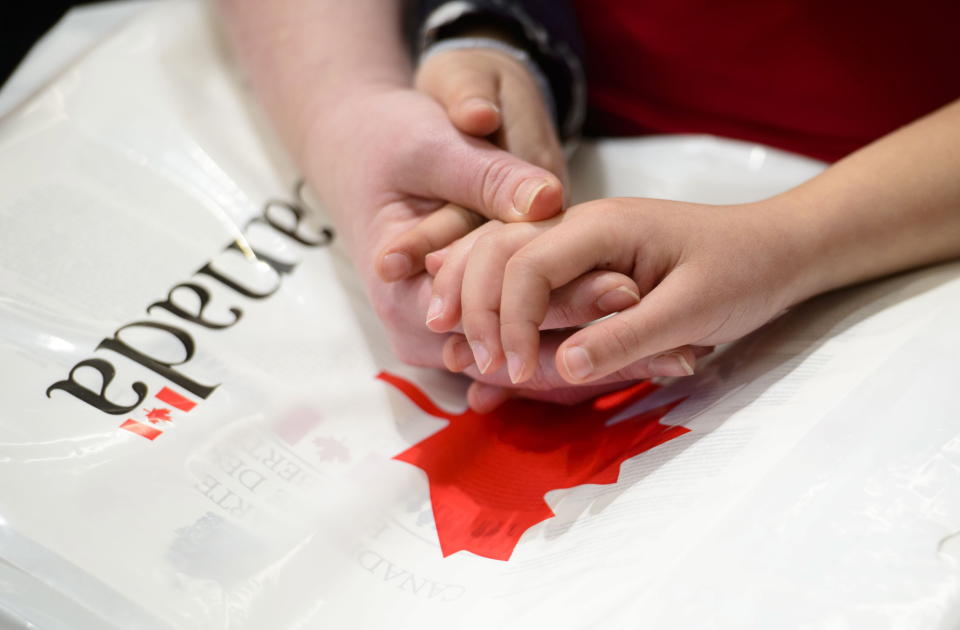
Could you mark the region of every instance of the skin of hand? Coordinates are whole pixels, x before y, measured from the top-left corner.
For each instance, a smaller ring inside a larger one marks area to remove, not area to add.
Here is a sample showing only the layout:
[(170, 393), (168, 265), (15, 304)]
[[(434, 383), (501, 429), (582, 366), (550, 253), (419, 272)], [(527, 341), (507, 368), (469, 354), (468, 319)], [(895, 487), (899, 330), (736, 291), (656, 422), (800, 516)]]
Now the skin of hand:
[[(651, 357), (637, 362), (595, 381), (586, 384), (570, 385), (559, 373), (554, 359), (558, 346), (572, 334), (569, 330), (561, 331), (550, 330), (541, 333), (539, 363), (532, 377), (520, 385), (512, 384), (505, 370), (489, 371), (482, 375), (476, 366), (474, 356), (463, 334), (450, 334), (444, 346), (444, 364), (450, 371), (460, 371), (474, 379), (467, 391), (467, 400), (470, 407), (481, 413), (489, 412), (508, 399), (518, 397), (564, 404), (574, 404), (614, 390), (621, 389), (638, 380), (673, 374), (686, 374), (686, 365), (692, 370), (699, 359), (713, 352), (713, 347), (687, 346), (673, 350), (668, 358)], [(679, 368), (676, 362), (681, 357), (685, 363)]]
[[(457, 131), (441, 104), (412, 86), (412, 74), (401, 33), (399, 0), (272, 0), (220, 0), (218, 7), (236, 55), (285, 144), (329, 212), (401, 359), (416, 365), (441, 366), (442, 337), (431, 334), (423, 326), (431, 279), (418, 271), (423, 264), (403, 254), (379, 255), (387, 242), (410, 229), (449, 201), (504, 221), (543, 219), (562, 210), (563, 186), (555, 175), (505, 152), (486, 140)], [(479, 222), (463, 212), (447, 215), (455, 229), (467, 229)], [(386, 287), (377, 276), (407, 278), (402, 282)]]
[[(454, 125), (462, 132), (479, 137), (491, 136), (496, 145), (528, 162), (552, 172), (565, 182), (567, 176), (565, 156), (539, 86), (524, 64), (505, 52), (491, 48), (468, 48), (442, 51), (428, 57), (418, 68), (415, 78), (415, 86), (435, 99), (443, 106)], [(482, 33), (487, 37), (497, 37), (491, 33)]]
[(528, 382), (539, 366), (540, 325), (552, 292), (597, 269), (613, 270), (633, 278), (643, 296), (639, 303), (571, 335), (556, 349), (556, 366), (561, 377), (569, 384), (587, 383), (614, 374), (623, 381), (624, 371), (643, 366), (648, 373), (679, 377), (693, 373), (692, 350), (683, 346), (710, 346), (735, 339), (758, 327), (794, 303), (790, 293), (797, 254), (788, 237), (764, 217), (770, 211), (759, 205), (721, 207), (646, 199), (605, 199), (570, 208), (561, 218), (519, 226), (505, 225), (478, 238), (461, 268), (450, 258), (443, 263), (463, 279), (447, 279), (442, 268), (434, 281), (434, 291), (445, 306), (460, 288), (463, 331), (481, 374), (506, 366), (513, 384)]
[[(320, 191), (341, 234), (354, 234), (352, 251), (379, 313), (403, 313), (385, 324), (394, 338), (420, 331), (430, 293), (427, 275), (392, 286), (387, 295), (377, 294), (371, 279), (378, 249), (414, 225), (417, 218), (449, 200), (511, 220), (522, 218), (512, 213), (513, 198), (530, 199), (519, 187), (540, 176), (531, 176), (532, 165), (510, 169), (516, 159), (488, 152), (494, 148), (464, 136), (450, 145), (452, 126), (441, 105), (421, 94), (446, 121), (446, 126), (415, 128), (426, 137), (407, 138), (398, 156), (390, 142), (410, 118), (389, 116), (395, 106), (411, 114), (427, 110), (407, 92), (413, 79), (403, 47), (400, 0), (274, 0), (217, 0), (232, 46), (277, 131), (313, 186)], [(791, 242), (801, 244), (791, 265), (805, 268), (792, 293), (801, 297), (904, 269), (960, 256), (960, 102), (955, 102), (843, 159), (819, 176), (767, 205), (783, 209), (769, 221), (782, 224)], [(562, 190), (549, 184), (526, 217), (536, 219), (542, 202), (545, 216), (560, 209)], [(366, 170), (373, 168), (381, 179), (360, 191)], [(350, 175), (345, 182), (337, 182), (325, 167), (340, 162), (337, 172)], [(728, 252), (724, 265), (752, 253), (748, 249)], [(402, 162), (426, 157), (426, 165), (439, 167), (436, 173), (423, 173), (424, 165)], [(398, 187), (403, 171), (422, 171), (410, 181)], [(405, 359), (429, 365), (434, 358)], [(386, 114), (386, 122), (368, 116)]]
[[(567, 177), (566, 162), (554, 125), (537, 84), (524, 65), (503, 51), (489, 48), (472, 48), (443, 51), (429, 56), (416, 71), (415, 84), (418, 89), (434, 98), (445, 110), (450, 120), (459, 131), (477, 137), (486, 137), (499, 147), (519, 158), (553, 173), (565, 184)], [(421, 269), (422, 262), (428, 253), (444, 248), (482, 223), (484, 219), (456, 206), (444, 206), (388, 244), (381, 253), (381, 258), (398, 254), (417, 262), (410, 267), (412, 273)], [(380, 276), (387, 281), (397, 281), (408, 277), (391, 268), (383, 267)], [(470, 34), (497, 37), (497, 33), (483, 32)]]
[[(960, 111), (958, 100), (848, 156), (817, 177), (781, 195), (756, 203), (722, 207), (645, 199), (608, 199), (583, 204), (552, 220), (521, 226), (505, 224), (475, 240), (464, 264), (452, 250), (427, 265), (440, 279), (447, 264), (458, 281), (438, 284), (444, 306), (460, 292), (464, 339), (450, 337), (444, 353), (448, 366), (455, 367), (473, 361), (490, 371), (505, 361), (512, 382), (527, 384), (545, 369), (537, 346), (555, 348), (555, 370), (567, 383), (595, 385), (630, 370), (647, 356), (673, 360), (686, 344), (711, 345), (738, 339), (793, 305), (816, 294), (910, 268), (960, 257)], [(543, 308), (552, 292), (585, 273), (598, 269), (616, 270), (635, 279), (643, 298), (635, 306), (558, 341), (537, 331)], [(471, 399), (488, 408), (507, 398), (501, 383), (475, 386)]]
[[(441, 165), (432, 161), (443, 158), (445, 147), (459, 143), (463, 152), (469, 149), (494, 155), (493, 159), (504, 159), (505, 153), (482, 140), (465, 136), (453, 128), (444, 111), (429, 97), (413, 90), (376, 92), (355, 103), (344, 113), (345, 119), (331, 118), (317, 133), (316, 142), (339, 147), (353, 156), (347, 161), (332, 152), (316, 153), (316, 161), (306, 161), (306, 174), (328, 206), (355, 208), (368, 220), (343, 222), (340, 233), (356, 265), (377, 313), (388, 329), (394, 351), (406, 363), (437, 367), (441, 366), (443, 337), (434, 334), (424, 326), (431, 282), (425, 273), (408, 273), (418, 267), (406, 256), (385, 249), (384, 244), (428, 221), (436, 226), (449, 219), (449, 229), (469, 231), (476, 227), (472, 215), (449, 203), (438, 213), (438, 196), (445, 193), (429, 189)], [(556, 299), (558, 315), (544, 325), (570, 326), (580, 324), (623, 307), (624, 299), (602, 298), (612, 285), (626, 287), (617, 296), (637, 295), (632, 280), (608, 273), (597, 282), (584, 283)], [(357, 128), (354, 117), (379, 122)], [(422, 146), (423, 136), (445, 145)], [(405, 278), (393, 283), (381, 282), (384, 276)], [(456, 178), (457, 173), (447, 172), (445, 177)]]

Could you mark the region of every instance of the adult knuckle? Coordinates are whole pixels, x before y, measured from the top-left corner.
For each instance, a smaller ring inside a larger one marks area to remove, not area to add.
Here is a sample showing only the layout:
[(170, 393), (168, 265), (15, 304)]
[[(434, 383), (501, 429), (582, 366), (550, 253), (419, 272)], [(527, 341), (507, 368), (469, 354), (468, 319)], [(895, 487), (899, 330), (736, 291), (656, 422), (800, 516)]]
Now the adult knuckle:
[(633, 355), (640, 344), (641, 340), (636, 330), (631, 326), (624, 322), (620, 322), (615, 319), (611, 319), (606, 327), (605, 344), (609, 353), (613, 355)]
[(553, 304), (552, 308), (557, 319), (563, 324), (574, 324), (578, 323), (580, 311), (577, 304), (567, 301), (561, 301), (561, 302)]
[(475, 184), (480, 188), (478, 197), (482, 202), (485, 208), (492, 212), (496, 205), (497, 199), (501, 197), (510, 180), (512, 160), (505, 156), (497, 156), (488, 160), (486, 164), (479, 172), (479, 176)]

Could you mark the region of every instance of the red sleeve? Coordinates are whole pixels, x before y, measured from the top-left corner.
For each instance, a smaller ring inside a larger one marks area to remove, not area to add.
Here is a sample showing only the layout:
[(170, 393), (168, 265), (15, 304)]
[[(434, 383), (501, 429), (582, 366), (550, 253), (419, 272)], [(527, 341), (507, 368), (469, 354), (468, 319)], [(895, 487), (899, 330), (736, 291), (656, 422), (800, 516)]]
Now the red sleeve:
[(711, 0), (575, 0), (584, 40), (589, 104), (588, 131), (605, 135), (630, 135), (652, 133), (707, 133), (760, 142), (831, 162), (960, 96), (960, 3), (950, 0), (905, 3), (820, 0), (769, 0), (722, 2)]

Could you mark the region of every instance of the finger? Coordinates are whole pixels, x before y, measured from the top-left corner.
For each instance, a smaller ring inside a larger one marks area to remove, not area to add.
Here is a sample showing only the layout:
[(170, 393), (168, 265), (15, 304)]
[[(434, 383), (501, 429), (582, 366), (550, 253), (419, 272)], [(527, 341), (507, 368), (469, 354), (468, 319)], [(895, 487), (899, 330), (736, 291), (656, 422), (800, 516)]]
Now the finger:
[(539, 88), (531, 80), (521, 80), (513, 76), (506, 76), (503, 81), (501, 92), (502, 125), (494, 136), (494, 142), (508, 152), (557, 175), (563, 183), (567, 182), (566, 159), (552, 117), (548, 111)]
[[(598, 271), (589, 273), (575, 280), (552, 294), (547, 314), (540, 330), (547, 330), (579, 326), (630, 307), (639, 301), (638, 288), (632, 279), (619, 273)], [(468, 349), (467, 354), (459, 353), (460, 360), (454, 363), (447, 363), (446, 367), (453, 371), (461, 371), (474, 361)], [(461, 337), (460, 341), (463, 348), (469, 348), (466, 339)]]
[(609, 271), (593, 271), (580, 276), (562, 287), (552, 292), (544, 322), (540, 325), (541, 330), (579, 326), (630, 307), (640, 301), (639, 289), (633, 279), (621, 273)]
[(414, 275), (424, 269), (425, 257), (431, 252), (445, 247), (478, 227), (485, 221), (483, 217), (454, 204), (447, 204), (423, 218), (415, 227), (402, 234), (385, 247), (378, 258), (377, 273), (383, 281), (394, 282)]
[(433, 279), (433, 291), (427, 312), (426, 326), (435, 332), (447, 332), (460, 322), (461, 312), (461, 292), (464, 273), (470, 253), (474, 245), (483, 235), (504, 225), (498, 221), (491, 221), (482, 225), (451, 245), (444, 256), (444, 263)]
[(432, 199), (444, 199), (475, 211), (488, 218), (508, 222), (544, 220), (559, 213), (563, 206), (563, 187), (557, 176), (542, 168), (533, 165), (483, 140), (461, 134), (454, 137), (443, 135), (427, 139), (417, 154), (405, 162), (405, 168), (397, 172), (397, 183), (409, 194)]
[[(636, 252), (620, 243), (620, 234), (610, 225), (617, 225), (617, 217), (591, 211), (584, 214), (569, 214), (552, 229), (523, 246), (505, 265), (499, 309), (503, 352), (510, 356), (518, 367), (515, 383), (522, 383), (533, 375), (532, 369), (538, 356), (539, 330), (545, 319), (552, 291), (596, 268), (606, 268), (632, 273)], [(607, 205), (597, 205), (598, 211), (606, 212)]]
[(495, 144), (522, 159), (547, 170), (558, 176), (563, 183), (567, 181), (566, 160), (553, 123), (540, 89), (525, 67), (510, 56), (495, 50), (473, 49), (469, 51), (449, 51), (432, 56), (418, 70), (417, 87), (431, 95), (444, 106), (452, 122), (461, 132), (480, 137), (494, 134)]
[(697, 287), (678, 271), (669, 275), (637, 305), (575, 333), (557, 351), (557, 366), (563, 378), (571, 383), (589, 382), (621, 369), (645, 357), (654, 357), (651, 361), (652, 366), (673, 376), (693, 374), (690, 354), (682, 354), (671, 350), (690, 341), (704, 337), (706, 320), (701, 309), (690, 308), (696, 301)]
[(418, 69), (416, 83), (418, 89), (434, 97), (446, 110), (455, 126), (462, 132), (480, 137), (494, 133), (501, 126), (501, 113), (499, 105), (499, 74), (494, 66), (488, 63), (478, 64), (475, 51), (447, 51), (430, 56)]
[[(525, 397), (564, 402), (575, 402), (589, 396), (572, 395), (573, 390), (593, 391), (589, 387), (618, 383), (628, 380), (664, 376), (674, 376), (677, 371), (674, 365), (654, 361), (660, 357), (649, 358), (589, 385), (570, 386), (557, 372), (553, 358), (557, 348), (566, 334), (551, 343), (547, 343), (541, 354), (546, 360), (541, 362), (543, 368), (538, 371), (538, 381), (533, 384), (545, 389), (518, 388), (511, 383), (503, 386), (512, 391), (527, 392), (521, 395)], [(475, 377), (479, 376), (479, 371), (475, 367), (474, 356), (466, 339), (461, 333), (448, 335), (442, 350), (443, 367), (453, 372), (462, 372), (470, 368), (476, 371)], [(691, 370), (697, 365), (698, 360), (713, 352), (715, 348), (707, 346), (687, 346), (676, 351), (689, 353), (682, 356)], [(489, 385), (507, 382), (501, 373), (495, 376), (483, 376)], [(528, 392), (557, 392), (556, 396), (537, 395), (533, 396)], [(564, 395), (563, 391), (570, 391)]]
[(442, 355), (446, 336), (433, 333), (423, 326), (423, 319), (431, 294), (431, 282), (428, 276), (422, 274), (410, 279), (396, 283), (384, 283), (374, 280), (369, 284), (369, 298), (377, 313), (386, 333), (390, 347), (396, 357), (405, 364), (432, 367), (443, 367)]
[(424, 260), (425, 269), (429, 275), (436, 276), (443, 265), (445, 259), (448, 252), (448, 248), (444, 248), (427, 254)]
[(453, 372), (461, 372), (470, 366), (474, 364), (474, 357), (465, 336), (461, 334), (453, 333), (447, 338), (442, 349), (442, 356), (444, 367)]
[[(468, 359), (468, 364), (459, 370), (470, 377), (488, 385), (504, 387), (519, 391), (544, 393), (560, 390), (583, 389), (650, 378), (675, 375), (661, 373), (653, 363), (654, 357), (646, 357), (594, 381), (586, 384), (571, 385), (560, 373), (555, 357), (558, 349), (572, 334), (568, 331), (548, 331), (543, 333), (537, 367), (532, 377), (520, 386), (514, 385), (503, 370), (481, 375), (474, 363)], [(709, 347), (685, 346), (674, 350), (681, 353), (691, 368), (695, 369), (701, 359), (713, 350)], [(576, 397), (570, 393), (556, 396), (559, 400), (572, 400)], [(445, 347), (444, 351), (445, 367), (451, 368), (446, 361), (448, 356)]]
[[(547, 330), (579, 326), (628, 308), (639, 301), (639, 290), (632, 278), (616, 272), (596, 271), (584, 275), (552, 293), (547, 313), (540, 330)], [(440, 265), (446, 254), (446, 249), (441, 252), (434, 252), (427, 256), (427, 271), (435, 276)], [(437, 269), (431, 269), (431, 265), (437, 265)], [(466, 365), (456, 369), (461, 371)], [(437, 259), (432, 258), (437, 253)]]
[(478, 381), (474, 381), (467, 390), (467, 402), (471, 409), (479, 413), (489, 413), (508, 400), (515, 398), (523, 398), (555, 404), (572, 405), (615, 390), (621, 389), (629, 385), (633, 381), (615, 382), (610, 382), (598, 385), (567, 386), (549, 390), (537, 390), (491, 385)]
[(505, 226), (478, 239), (472, 249), (464, 271), (461, 298), (463, 331), (474, 354), (481, 373), (487, 373), (500, 368), (506, 358), (511, 375), (522, 372), (523, 366), (514, 355), (504, 356), (500, 340), (500, 321), (499, 312), (504, 270), (506, 263), (515, 252), (538, 235), (548, 229), (549, 222), (519, 223)]

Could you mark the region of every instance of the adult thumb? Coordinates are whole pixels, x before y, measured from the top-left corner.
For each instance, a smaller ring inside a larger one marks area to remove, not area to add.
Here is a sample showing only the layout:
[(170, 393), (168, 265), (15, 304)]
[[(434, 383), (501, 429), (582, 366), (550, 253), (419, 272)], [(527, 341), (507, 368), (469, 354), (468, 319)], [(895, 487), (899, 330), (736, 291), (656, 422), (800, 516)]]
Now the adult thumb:
[(483, 140), (458, 133), (458, 141), (441, 144), (418, 169), (427, 197), (452, 202), (472, 210), (490, 219), (498, 219), (505, 222), (538, 221), (552, 217), (563, 209), (564, 201), (563, 185), (557, 177), (545, 169), (533, 165)]

